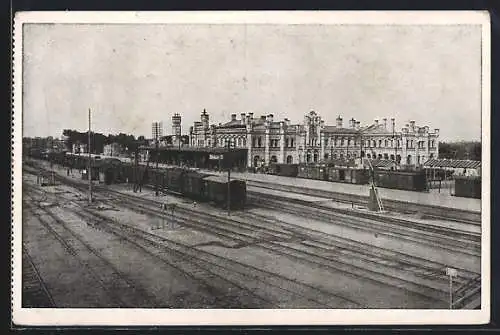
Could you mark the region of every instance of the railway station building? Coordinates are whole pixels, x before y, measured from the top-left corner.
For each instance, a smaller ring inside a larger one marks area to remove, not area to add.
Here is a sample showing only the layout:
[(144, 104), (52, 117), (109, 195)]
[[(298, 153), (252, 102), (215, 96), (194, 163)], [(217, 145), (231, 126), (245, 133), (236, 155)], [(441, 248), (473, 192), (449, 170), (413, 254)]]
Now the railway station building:
[(364, 157), (368, 158), (392, 160), (403, 166), (413, 166), (420, 165), (429, 159), (438, 158), (438, 145), (439, 129), (430, 130), (428, 126), (417, 126), (414, 121), (410, 121), (398, 132), (395, 128), (395, 119), (391, 119), (389, 124), (387, 119), (375, 120), (372, 124), (362, 127), (359, 121), (351, 118), (346, 126), (341, 116), (337, 117), (335, 125), (326, 125), (321, 116), (314, 111), (307, 113), (301, 124), (293, 124), (287, 119), (276, 121), (273, 114), (254, 117), (253, 113), (241, 114), (239, 120), (236, 114), (232, 114), (230, 120), (224, 124), (210, 125), (208, 113), (204, 110), (201, 115), (201, 120), (194, 123), (190, 130), (190, 146), (210, 148), (225, 147), (229, 141), (234, 147), (247, 150), (247, 167), (267, 166), (271, 163), (317, 163), (335, 159), (354, 159)]

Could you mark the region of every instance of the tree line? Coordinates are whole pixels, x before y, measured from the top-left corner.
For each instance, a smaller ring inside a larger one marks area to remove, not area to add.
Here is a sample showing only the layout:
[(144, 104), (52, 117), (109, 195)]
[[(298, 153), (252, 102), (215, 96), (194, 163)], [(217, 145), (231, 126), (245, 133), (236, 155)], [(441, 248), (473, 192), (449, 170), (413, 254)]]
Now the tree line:
[[(140, 146), (148, 145), (147, 139), (143, 136), (139, 136), (136, 138), (132, 135), (121, 133), (117, 135), (109, 134), (107, 136), (103, 134), (91, 132), (90, 147), (90, 153), (101, 154), (104, 150), (104, 146), (108, 144), (116, 143), (120, 145), (126, 153), (131, 154)], [(63, 134), (66, 138), (66, 149), (71, 151), (74, 144), (88, 144), (88, 132), (81, 132), (69, 129), (64, 129)], [(160, 141), (164, 141), (168, 146), (173, 144), (173, 136), (171, 135), (160, 137)], [(184, 145), (189, 143), (189, 135), (182, 135), (181, 140)]]
[(458, 142), (439, 142), (439, 158), (446, 159), (469, 160), (481, 161), (481, 142), (477, 141), (460, 141)]
[[(128, 153), (134, 152), (138, 146), (147, 145), (147, 141), (144, 136), (140, 136), (136, 139), (134, 135), (119, 133), (118, 135), (108, 134), (107, 136), (101, 133), (91, 132), (90, 141), (90, 152), (98, 154), (103, 152), (105, 144), (117, 143)], [(81, 132), (69, 129), (63, 130), (63, 134), (66, 138), (66, 149), (71, 151), (74, 144), (88, 144), (88, 132)]]

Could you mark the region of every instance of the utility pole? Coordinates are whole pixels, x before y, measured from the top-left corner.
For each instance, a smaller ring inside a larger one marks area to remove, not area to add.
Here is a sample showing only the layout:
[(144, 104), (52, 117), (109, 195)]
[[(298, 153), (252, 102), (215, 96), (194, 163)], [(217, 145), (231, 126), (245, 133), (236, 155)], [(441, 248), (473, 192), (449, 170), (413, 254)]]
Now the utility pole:
[(229, 139), (227, 143), (228, 151), (228, 153), (227, 151), (228, 156), (226, 161), (228, 161), (228, 180), (227, 199), (227, 204), (228, 216), (232, 215), (231, 214), (230, 203), (231, 205), (231, 190), (230, 177), (231, 167), (229, 163), (231, 146), (231, 140)]
[(88, 114), (88, 123), (89, 128), (88, 133), (88, 172), (89, 192), (89, 206), (92, 202), (92, 175), (91, 168), (92, 170), (91, 157), (90, 151), (91, 141), (91, 110), (89, 107)]
[(159, 196), (158, 179), (158, 170), (159, 150), (159, 141), (158, 136), (160, 123), (155, 123), (155, 137), (156, 157), (156, 164), (155, 183), (155, 196)]

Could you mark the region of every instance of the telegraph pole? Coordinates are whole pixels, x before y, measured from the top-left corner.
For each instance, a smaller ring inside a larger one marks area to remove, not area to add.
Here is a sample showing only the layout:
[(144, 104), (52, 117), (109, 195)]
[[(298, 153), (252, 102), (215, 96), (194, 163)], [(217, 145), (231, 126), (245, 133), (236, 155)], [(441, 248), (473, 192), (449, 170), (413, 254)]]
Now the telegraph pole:
[(155, 136), (156, 156), (156, 164), (155, 183), (155, 196), (159, 196), (158, 179), (158, 170), (159, 150), (158, 136), (159, 130), (159, 123), (155, 123)]
[(88, 114), (88, 123), (89, 127), (88, 134), (88, 172), (89, 192), (89, 206), (92, 202), (92, 178), (91, 167), (92, 169), (91, 158), (90, 150), (91, 142), (91, 110), (89, 107)]
[[(228, 216), (232, 215), (231, 214), (230, 203), (231, 205), (231, 190), (230, 177), (231, 167), (229, 163), (228, 164), (228, 180), (227, 199), (227, 204)], [(228, 157), (227, 161), (229, 161), (230, 155), (229, 155), (231, 147), (231, 140), (229, 139), (227, 143), (228, 145)]]

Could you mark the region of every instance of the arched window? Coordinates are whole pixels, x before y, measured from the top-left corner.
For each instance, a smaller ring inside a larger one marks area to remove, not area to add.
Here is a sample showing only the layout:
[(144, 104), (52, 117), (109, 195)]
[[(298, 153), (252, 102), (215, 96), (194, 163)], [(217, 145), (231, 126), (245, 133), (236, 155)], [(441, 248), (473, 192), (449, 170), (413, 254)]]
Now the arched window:
[(394, 160), (395, 158), (394, 154), (391, 154), (390, 157), (391, 160)]
[(289, 138), (286, 138), (285, 143), (286, 147), (289, 147)]
[(378, 154), (378, 159), (382, 159), (382, 154)]
[(382, 147), (382, 140), (379, 140), (378, 145), (379, 143), (379, 147)]
[(243, 142), (243, 146), (246, 146), (246, 140), (244, 137), (242, 141)]
[(308, 152), (306, 156), (306, 161), (309, 163), (311, 160), (311, 154)]
[(412, 159), (411, 155), (408, 155), (407, 158), (407, 162), (406, 163), (407, 165), (411, 165), (412, 163)]
[(369, 160), (371, 157), (371, 156), (372, 155), (368, 154), (366, 155)]
[(388, 140), (385, 140), (384, 143), (385, 147), (388, 147)]
[(318, 162), (318, 153), (316, 152), (315, 151), (313, 156), (314, 162)]
[(277, 162), (277, 158), (274, 154), (273, 156), (271, 156), (270, 162), (272, 163), (276, 163)]
[(262, 138), (260, 137), (258, 137), (258, 147), (261, 147), (262, 143)]
[(293, 162), (293, 157), (290, 155), (288, 155), (286, 159), (286, 163), (288, 164), (292, 164)]

